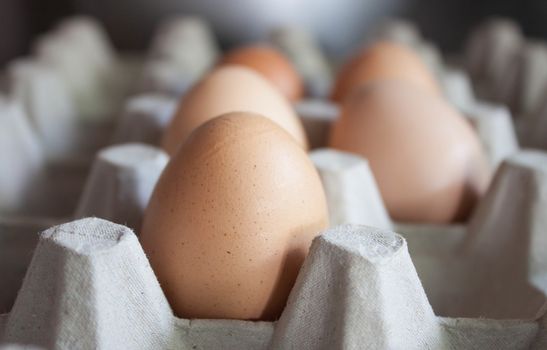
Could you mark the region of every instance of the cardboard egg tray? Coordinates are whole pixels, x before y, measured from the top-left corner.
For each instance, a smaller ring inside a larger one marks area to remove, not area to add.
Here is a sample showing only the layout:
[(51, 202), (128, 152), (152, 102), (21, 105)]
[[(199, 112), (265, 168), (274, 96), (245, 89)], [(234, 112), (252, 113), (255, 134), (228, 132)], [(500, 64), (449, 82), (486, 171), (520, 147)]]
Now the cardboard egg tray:
[[(279, 31), (272, 39), (295, 61), (305, 68), (310, 98), (295, 106), (315, 150), (309, 152), (324, 184), (332, 227), (315, 239), (280, 319), (274, 323), (231, 320), (187, 320), (174, 316), (137, 238), (143, 212), (168, 156), (156, 145), (174, 110), (177, 99), (204, 71), (203, 62), (212, 62), (217, 53), (205, 25), (197, 19), (177, 19), (163, 25), (143, 62), (133, 59), (113, 65), (125, 73), (125, 87), (115, 87), (111, 95), (99, 94), (108, 78), (87, 86), (88, 75), (69, 84), (55, 68), (41, 81), (43, 67), (24, 74), (13, 98), (0, 104), (0, 158), (4, 175), (0, 175), (0, 308), (0, 348), (19, 348), (23, 343), (43, 348), (78, 349), (347, 349), (546, 349), (547, 341), (547, 153), (539, 150), (519, 150), (510, 111), (501, 105), (475, 100), (470, 80), (463, 70), (445, 67), (433, 45), (423, 41), (409, 23), (393, 22), (379, 30), (376, 36), (402, 41), (414, 47), (436, 72), (449, 100), (467, 116), (477, 131), (492, 165), (498, 169), (489, 189), (466, 225), (415, 225), (393, 222), (387, 213), (374, 178), (364, 158), (325, 148), (328, 129), (339, 109), (323, 98), (330, 79), (323, 57), (305, 58), (320, 54), (310, 37)], [(61, 90), (76, 107), (95, 98), (111, 106), (105, 111), (76, 110), (64, 115), (75, 124), (55, 121), (68, 128), (52, 137), (46, 123), (65, 107), (52, 111), (47, 96)], [(62, 38), (79, 37), (85, 53), (90, 47), (105, 47), (97, 44), (98, 29), (84, 19), (73, 19), (60, 26), (60, 31), (72, 29), (81, 35), (63, 33)], [(199, 61), (186, 53), (193, 46)], [(79, 60), (63, 57), (67, 66)], [(108, 54), (92, 58), (104, 63)], [(92, 163), (89, 156), (101, 148)], [(125, 101), (119, 112), (114, 106)], [(299, 57), (299, 45), (306, 48)]]

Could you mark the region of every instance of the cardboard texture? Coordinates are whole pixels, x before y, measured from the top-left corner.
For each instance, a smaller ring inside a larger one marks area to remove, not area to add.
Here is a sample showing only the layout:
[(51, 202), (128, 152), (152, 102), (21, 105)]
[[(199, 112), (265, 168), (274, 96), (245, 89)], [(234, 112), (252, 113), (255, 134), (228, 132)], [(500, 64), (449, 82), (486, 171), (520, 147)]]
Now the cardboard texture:
[(136, 231), (140, 230), (142, 218), (145, 209), (148, 203), (155, 185), (169, 159), (168, 155), (160, 149), (148, 145), (132, 143), (109, 147), (99, 152), (94, 163), (76, 211), (75, 217), (80, 218), (94, 216), (103, 218), (126, 225)]
[(465, 348), (527, 349), (537, 340), (539, 325), (534, 321), (447, 319), (435, 316), (413, 265), (404, 239), (393, 232), (365, 226), (345, 225), (328, 230), (315, 239), (280, 320), (275, 323), (220, 320), (185, 320), (174, 317), (135, 235), (126, 227), (95, 218), (88, 218), (54, 227), (42, 233), (32, 261), (13, 309), (4, 322), (3, 341), (15, 343), (29, 343), (48, 348), (70, 349), (103, 348), (121, 348), (144, 349), (154, 348), (263, 349), (400, 348), (411, 349), (436, 348), (458, 349)]
[(0, 276), (2, 276), (0, 284), (0, 314), (9, 312), (14, 302), (31, 259), (33, 252), (38, 240), (38, 233), (61, 222), (54, 219), (46, 218), (9, 217), (0, 217)]
[[(200, 70), (218, 53), (207, 26), (192, 18), (176, 18), (161, 28), (144, 65), (120, 62), (97, 25), (84, 18), (65, 22), (39, 45), (39, 61), (23, 61), (12, 70), (13, 101), (0, 101), (0, 163), (16, 172), (0, 178), (0, 314), (0, 349), (14, 349), (31, 347), (69, 349), (331, 349), (335, 348), (413, 349), (546, 349), (547, 345), (547, 153), (533, 150), (519, 151), (511, 115), (507, 108), (475, 99), (464, 72), (437, 67), (448, 99), (465, 113), (477, 131), (492, 166), (498, 169), (489, 189), (467, 225), (419, 225), (391, 222), (365, 158), (329, 149), (318, 149), (309, 153), (322, 179), (327, 197), (332, 227), (315, 239), (280, 319), (276, 323), (229, 320), (191, 320), (175, 318), (134, 232), (122, 223), (137, 229), (153, 187), (168, 158), (156, 145), (176, 101), (158, 94), (180, 95), (191, 85)], [(500, 20), (486, 23), (473, 37), (466, 56), (478, 96), (498, 100), (505, 93), (491, 89), (514, 57), (511, 53), (524, 40), (515, 24)], [(328, 129), (338, 113), (338, 106), (321, 100), (304, 100), (295, 106), (315, 149), (327, 145)], [(71, 144), (70, 138), (56, 143), (56, 129), (44, 123), (51, 118), (61, 128), (73, 131), (73, 119), (97, 129), (98, 140), (89, 133), (89, 147), (75, 153), (88, 155), (81, 162), (68, 161), (62, 145)], [(89, 156), (109, 142), (114, 121), (109, 113), (119, 104), (135, 71), (143, 72), (140, 89), (152, 92), (127, 101), (114, 140), (122, 144), (103, 149), (90, 167)], [(110, 91), (112, 97), (102, 110), (93, 109), (94, 101), (106, 101), (100, 86), (109, 79), (89, 81), (85, 72), (78, 72), (84, 64), (100, 75), (123, 66), (123, 81)], [(519, 137), (547, 125), (543, 112), (517, 118)], [(412, 28), (401, 24), (385, 29), (388, 34), (412, 41), (414, 36), (435, 61), (437, 56)], [(77, 207), (76, 217), (101, 216), (64, 223)], [(90, 57), (76, 57), (67, 47), (78, 47)], [(204, 61), (187, 60), (189, 47)], [(44, 96), (51, 85), (54, 103), (48, 105)], [(20, 149), (26, 157), (12, 155), (7, 149)], [(540, 80), (532, 82), (528, 91), (537, 91)], [(52, 146), (44, 153), (41, 142)], [(71, 117), (70, 103), (78, 108)], [(173, 79), (173, 72), (184, 72)]]
[(476, 102), (467, 106), (463, 111), (469, 119), (474, 127), (481, 141), (484, 150), (492, 169), (496, 169), (503, 160), (515, 153), (519, 150), (519, 145), (515, 131), (513, 120), (510, 113), (506, 107), (480, 102)]
[[(107, 348), (158, 349), (177, 348), (191, 348), (197, 344), (207, 347), (217, 344), (221, 348), (232, 343), (234, 349), (245, 345), (246, 337), (249, 349), (267, 342), (260, 339), (268, 335), (269, 328), (258, 323), (248, 327), (241, 327), (250, 322), (234, 321), (193, 321), (178, 320), (174, 317), (168, 304), (135, 235), (126, 227), (95, 218), (89, 218), (51, 228), (42, 234), (19, 296), (6, 322), (3, 334), (3, 340), (14, 343), (27, 343), (36, 344), (47, 348), (72, 349)], [(226, 343), (217, 337), (226, 337)]]
[(114, 139), (114, 143), (125, 143), (138, 142), (153, 145), (159, 145), (164, 130), (171, 120), (175, 112), (177, 106), (178, 100), (164, 95), (151, 93), (135, 96), (129, 99), (126, 104), (115, 133)]
[[(408, 241), (413, 259), (430, 300), (438, 315), (454, 317), (483, 317), (501, 319), (536, 319), (545, 301), (545, 278), (543, 273), (547, 245), (543, 244), (547, 233), (543, 228), (547, 204), (543, 195), (547, 178), (546, 165), (547, 155), (541, 152), (525, 151), (508, 158), (500, 167), (486, 195), (481, 201), (467, 227), (454, 227), (447, 231), (433, 227), (428, 230), (398, 227)], [(536, 266), (538, 259), (543, 262)]]
[(329, 149), (321, 149), (311, 152), (310, 156), (321, 178), (326, 195), (329, 212), (329, 222), (331, 226), (349, 223), (356, 224), (365, 224), (380, 228), (391, 229), (392, 225), (386, 210), (375, 180), (366, 160), (352, 154)]

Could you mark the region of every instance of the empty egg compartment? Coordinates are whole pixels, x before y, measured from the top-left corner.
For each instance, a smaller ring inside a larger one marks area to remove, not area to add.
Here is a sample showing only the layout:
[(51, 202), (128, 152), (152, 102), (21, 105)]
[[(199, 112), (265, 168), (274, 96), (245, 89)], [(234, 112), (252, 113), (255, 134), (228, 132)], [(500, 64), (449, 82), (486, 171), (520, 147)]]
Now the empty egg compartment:
[[(188, 85), (176, 82), (166, 89), (173, 98), (152, 92), (132, 98), (127, 105), (115, 137), (118, 142), (133, 142), (104, 148), (95, 159), (77, 208), (77, 217), (98, 216), (112, 221), (88, 218), (53, 227), (41, 234), (24, 282), (10, 313), (0, 317), (0, 339), (7, 343), (29, 343), (48, 348), (181, 348), (198, 349), (357, 348), (540, 349), (547, 346), (547, 318), (544, 305), (547, 292), (545, 250), (547, 238), (543, 216), (547, 209), (544, 196), (547, 186), (546, 153), (538, 151), (519, 151), (509, 112), (503, 107), (475, 101), (464, 72), (445, 69), (440, 73), (448, 98), (467, 115), (477, 131), (493, 166), (501, 165), (488, 191), (467, 225), (432, 226), (395, 223), (390, 220), (366, 159), (327, 148), (310, 152), (326, 191), (332, 227), (316, 238), (279, 321), (273, 323), (229, 320), (184, 320), (174, 316), (134, 233), (119, 222), (137, 230), (153, 187), (168, 159), (166, 154), (154, 147), (174, 108), (176, 99)], [(325, 147), (330, 123), (336, 118), (338, 107), (324, 100), (307, 100), (296, 105), (313, 147)], [(5, 221), (14, 236), (21, 230), (36, 240), (35, 233), (60, 222)], [(35, 243), (28, 239), (25, 246), (16, 274), (21, 278)]]

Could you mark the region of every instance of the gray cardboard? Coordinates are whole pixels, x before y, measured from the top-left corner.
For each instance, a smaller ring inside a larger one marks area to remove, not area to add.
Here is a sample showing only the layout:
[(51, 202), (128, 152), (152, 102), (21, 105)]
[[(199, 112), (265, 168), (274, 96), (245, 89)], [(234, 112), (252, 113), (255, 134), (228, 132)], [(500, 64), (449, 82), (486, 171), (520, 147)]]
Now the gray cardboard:
[(99, 152), (92, 168), (76, 211), (75, 217), (80, 218), (94, 216), (106, 219), (126, 225), (136, 231), (140, 231), (142, 217), (157, 181), (169, 159), (168, 155), (160, 149), (142, 144), (133, 143), (113, 146), (106, 148)]
[(358, 156), (349, 153), (328, 149), (320, 149), (311, 152), (310, 156), (321, 178), (327, 201), (329, 212), (329, 222), (331, 226), (335, 226), (346, 223), (367, 225), (391, 230), (392, 224), (385, 207), (373, 175), (366, 160)]
[(4, 325), (2, 342), (27, 343), (47, 348), (70, 349), (106, 348), (159, 349), (175, 348), (186, 349), (329, 349), (333, 348), (418, 349), (428, 348), (463, 349), (528, 349), (538, 338), (539, 323), (532, 320), (448, 319), (435, 316), (413, 265), (404, 239), (391, 231), (356, 225), (344, 225), (326, 231), (314, 241), (281, 317), (277, 323), (221, 320), (183, 320), (174, 316), (135, 235), (126, 227), (95, 218), (88, 218), (54, 227), (42, 233), (34, 256), (15, 304)]
[(161, 138), (165, 129), (173, 117), (178, 103), (177, 99), (164, 95), (156, 93), (150, 94), (143, 94), (132, 97), (126, 103), (120, 120), (115, 132), (114, 143), (125, 143), (138, 142), (156, 146), (160, 144)]

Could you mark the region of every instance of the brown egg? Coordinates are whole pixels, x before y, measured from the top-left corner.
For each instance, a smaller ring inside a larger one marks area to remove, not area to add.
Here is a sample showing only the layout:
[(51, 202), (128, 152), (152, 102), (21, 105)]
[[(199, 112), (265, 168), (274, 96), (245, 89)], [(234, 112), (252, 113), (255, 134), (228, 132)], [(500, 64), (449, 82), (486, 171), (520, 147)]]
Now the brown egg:
[(142, 245), (176, 315), (186, 318), (216, 318), (262, 320), (274, 320), (280, 315), (312, 240), (328, 225), (326, 200), (318, 174), (305, 152), (288, 133), (266, 118), (252, 114), (239, 112), (224, 115), (207, 122), (195, 131), (172, 158), (159, 180), (145, 214), (141, 238)]
[(437, 95), (442, 95), (441, 90), (434, 76), (416, 53), (404, 45), (386, 41), (380, 41), (366, 48), (353, 58), (344, 66), (339, 73), (332, 92), (332, 99), (337, 102), (342, 103), (345, 98), (350, 94), (352, 90), (364, 84), (379, 81), (389, 80), (406, 81), (414, 84), (418, 87)]
[(299, 100), (303, 96), (304, 86), (301, 78), (293, 65), (281, 52), (274, 48), (266, 45), (252, 45), (234, 49), (227, 53), (222, 59), (221, 64), (233, 64), (242, 65), (252, 69), (259, 73), (266, 78), (273, 84), (291, 101)]
[(406, 222), (445, 223), (466, 219), (476, 201), (483, 193), (489, 181), (490, 171), (479, 140), (468, 121), (442, 99), (415, 87), (411, 84), (400, 82), (383, 82), (360, 87), (344, 103), (340, 117), (335, 123), (331, 131), (330, 146), (362, 155), (368, 160), (388, 210), (393, 219)]
[(265, 116), (283, 127), (303, 148), (307, 148), (306, 136), (300, 120), (289, 102), (264, 78), (252, 70), (242, 66), (229, 65), (218, 68), (212, 72), (196, 85), (181, 101), (173, 119), (164, 134), (162, 141), (162, 148), (172, 155), (194, 129), (209, 120), (222, 114), (239, 111), (252, 112)]

